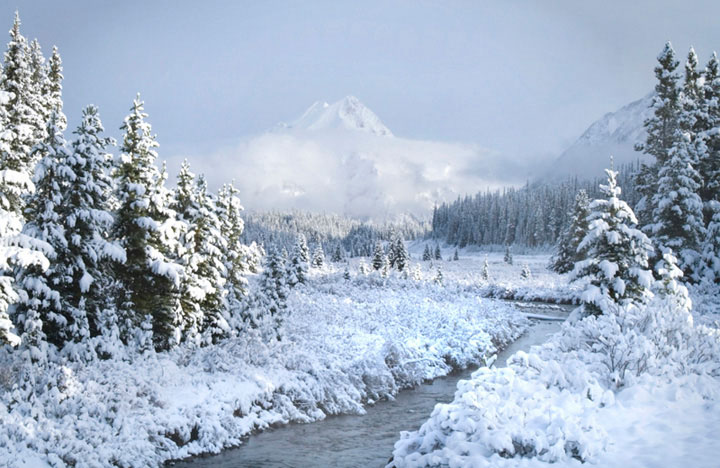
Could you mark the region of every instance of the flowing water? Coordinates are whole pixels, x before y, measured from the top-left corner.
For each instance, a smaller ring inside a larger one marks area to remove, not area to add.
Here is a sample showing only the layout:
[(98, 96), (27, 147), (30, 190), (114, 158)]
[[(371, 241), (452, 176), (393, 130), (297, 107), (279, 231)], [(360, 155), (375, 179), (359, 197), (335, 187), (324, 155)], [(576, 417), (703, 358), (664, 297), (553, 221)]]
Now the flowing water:
[[(467, 369), (399, 393), (395, 400), (380, 402), (367, 408), (366, 415), (347, 415), (331, 416), (322, 421), (306, 424), (292, 424), (251, 436), (243, 445), (223, 452), (217, 455), (198, 457), (175, 463), (174, 467), (191, 468), (290, 467), (383, 467), (388, 461), (401, 431), (417, 430), (429, 417), (435, 405), (452, 401), (459, 380), (468, 379), (474, 369)], [(498, 354), (495, 366), (505, 366), (507, 358), (519, 350), (526, 350), (533, 346), (544, 342), (562, 326), (559, 320), (534, 320), (531, 328), (521, 337)], [(563, 317), (568, 314), (559, 306), (517, 304), (519, 309), (536, 317), (541, 315)]]

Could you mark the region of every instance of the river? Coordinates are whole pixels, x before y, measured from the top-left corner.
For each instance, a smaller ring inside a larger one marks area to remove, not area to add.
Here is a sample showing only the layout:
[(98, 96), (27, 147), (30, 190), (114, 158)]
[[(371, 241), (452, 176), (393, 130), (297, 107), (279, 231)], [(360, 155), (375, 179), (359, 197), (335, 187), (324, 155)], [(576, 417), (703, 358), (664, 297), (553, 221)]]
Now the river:
[[(368, 407), (366, 415), (347, 415), (331, 416), (321, 421), (307, 424), (292, 424), (250, 436), (244, 444), (215, 455), (198, 457), (174, 463), (175, 468), (304, 467), (383, 467), (388, 461), (401, 431), (416, 430), (427, 420), (435, 405), (452, 401), (458, 380), (470, 378), (474, 368), (460, 371), (414, 388), (402, 391), (391, 401), (383, 401)], [(561, 320), (537, 320), (538, 316), (567, 316), (566, 307), (521, 303), (518, 308), (533, 318), (533, 324), (525, 334), (498, 354), (494, 366), (504, 366), (508, 358), (518, 350), (527, 350), (533, 345), (542, 343), (561, 327)]]

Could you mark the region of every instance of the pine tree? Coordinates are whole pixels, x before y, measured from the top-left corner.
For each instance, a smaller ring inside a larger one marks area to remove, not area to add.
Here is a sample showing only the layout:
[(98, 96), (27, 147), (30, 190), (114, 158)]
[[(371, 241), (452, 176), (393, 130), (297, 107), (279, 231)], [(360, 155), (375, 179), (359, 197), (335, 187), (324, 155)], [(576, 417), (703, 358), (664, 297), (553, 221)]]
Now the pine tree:
[(338, 244), (335, 249), (332, 256), (331, 260), (336, 263), (342, 261), (344, 257), (341, 245), (339, 244)]
[(380, 270), (383, 266), (383, 259), (386, 258), (384, 252), (382, 244), (380, 241), (376, 241), (374, 252), (373, 254), (372, 265), (375, 270)]
[(409, 261), (409, 256), (404, 243), (402, 239), (399, 235), (396, 235), (391, 242), (390, 247), (391, 256), (389, 257), (393, 260), (390, 261), (391, 265), (395, 267), (398, 271), (402, 272), (407, 268)]
[(298, 251), (300, 256), (299, 257), (300, 261), (304, 262), (309, 265), (310, 259), (310, 253), (308, 245), (304, 234), (300, 233), (297, 240), (297, 245)]
[(557, 243), (555, 255), (551, 259), (550, 269), (558, 273), (568, 273), (574, 268), (574, 264), (585, 257), (585, 252), (579, 250), (579, 246), (588, 231), (589, 199), (585, 190), (580, 190), (577, 194), (570, 218), (570, 224), (562, 233)]
[(120, 324), (125, 335), (142, 323), (147, 316), (151, 316), (154, 344), (157, 349), (167, 349), (179, 340), (178, 289), (183, 268), (171, 259), (173, 250), (172, 225), (175, 215), (166, 205), (168, 196), (164, 191), (165, 174), (161, 173), (155, 165), (157, 143), (145, 118), (142, 102), (138, 95), (121, 129), (125, 131), (123, 143), (114, 176), (116, 180), (116, 194), (119, 204), (113, 231), (114, 237), (126, 251), (127, 262), (117, 267), (116, 276), (122, 284), (123, 291), (119, 307), (125, 317)]
[(325, 261), (325, 256), (323, 248), (321, 244), (318, 244), (316, 248), (313, 253), (312, 266), (316, 268), (320, 268), (324, 265)]
[(0, 89), (8, 93), (9, 99), (4, 103), (5, 119), (5, 134), (4, 138), (7, 145), (4, 158), (5, 167), (26, 174), (31, 177), (39, 156), (31, 151), (34, 146), (41, 141), (40, 135), (45, 131), (45, 123), (36, 110), (38, 106), (36, 93), (32, 81), (32, 72), (27, 41), (20, 31), (20, 16), (16, 13), (14, 24), (10, 32), (10, 39), (4, 57), (4, 72), (0, 81)]
[(244, 222), (241, 216), (243, 208), (237, 195), (238, 191), (231, 183), (222, 186), (218, 193), (217, 202), (217, 217), (221, 223), (221, 236), (227, 241), (227, 247), (224, 258), (226, 277), (226, 300), (229, 313), (232, 319), (231, 327), (238, 330), (241, 326), (238, 320), (244, 301), (248, 294), (248, 282), (246, 276), (251, 270), (249, 263), (250, 252), (248, 247), (241, 242), (241, 238), (244, 228)]
[(646, 142), (636, 148), (654, 157), (655, 161), (651, 165), (643, 164), (636, 178), (637, 189), (643, 196), (637, 207), (644, 226), (652, 221), (652, 214), (655, 208), (653, 204), (653, 195), (657, 192), (658, 174), (660, 169), (670, 157), (670, 152), (676, 141), (680, 124), (679, 118), (681, 106), (680, 91), (678, 87), (679, 76), (677, 70), (679, 63), (676, 59), (672, 45), (668, 42), (658, 57), (658, 64), (655, 68), (655, 75), (658, 81), (655, 87), (656, 94), (653, 98), (654, 115), (643, 123), (647, 133)]
[(291, 287), (297, 284), (304, 284), (306, 279), (308, 264), (307, 260), (303, 260), (309, 255), (307, 246), (304, 235), (300, 234), (298, 236), (291, 255), (289, 269), (290, 269), (289, 284)]
[(260, 276), (256, 298), (255, 315), (247, 317), (249, 324), (252, 328), (259, 328), (266, 338), (275, 338), (279, 340), (283, 337), (281, 329), (285, 318), (287, 306), (288, 289), (285, 274), (285, 266), (281, 256), (275, 249), (271, 249), (266, 256), (263, 266), (263, 270)]
[(632, 210), (620, 197), (621, 191), (616, 182), (617, 172), (607, 169), (608, 183), (599, 187), (607, 198), (593, 201), (590, 205), (589, 226), (588, 232), (579, 247), (587, 252), (587, 258), (577, 263), (570, 277), (576, 281), (582, 281), (586, 286), (581, 298), (588, 312), (593, 314), (610, 313), (615, 305), (625, 306), (644, 302), (651, 296), (650, 289), (654, 281), (652, 273), (649, 269), (649, 257), (653, 252), (653, 248), (648, 237), (636, 228), (637, 220)]
[(712, 210), (713, 214), (707, 228), (703, 246), (701, 269), (700, 270), (701, 278), (710, 283), (720, 283), (720, 202), (713, 200), (709, 202), (709, 208)]
[(504, 262), (510, 265), (514, 264), (513, 263), (513, 257), (511, 251), (510, 245), (506, 245), (506, 248), (504, 256)]
[(67, 120), (63, 112), (62, 88), (63, 72), (62, 61), (58, 51), (57, 47), (53, 47), (53, 52), (48, 62), (47, 78), (42, 93), (47, 98), (47, 108), (50, 112), (55, 111), (58, 121), (58, 127), (63, 131), (67, 125)]
[(703, 184), (698, 191), (704, 205), (704, 220), (707, 227), (715, 214), (711, 205), (714, 200), (720, 202), (720, 68), (717, 56), (714, 52), (704, 71), (704, 81), (702, 93), (702, 106), (699, 112), (702, 124), (697, 140), (698, 163), (697, 168)]
[[(114, 139), (101, 136), (104, 130), (96, 107), (91, 105), (84, 109), (81, 123), (74, 132), (76, 136), (66, 163), (67, 168), (74, 176), (69, 181), (63, 196), (64, 206), (64, 224), (67, 241), (67, 276), (72, 279), (70, 285), (63, 293), (64, 299), (75, 317), (84, 317), (89, 327), (87, 331), (76, 330), (74, 340), (78, 341), (87, 336), (95, 336), (108, 331), (102, 329), (101, 320), (102, 310), (113, 308), (107, 293), (113, 287), (112, 264), (126, 261), (125, 250), (117, 243), (108, 238), (114, 221), (111, 207), (112, 181), (109, 176), (112, 158), (106, 148), (115, 144)], [(65, 126), (65, 118), (54, 109), (53, 114), (58, 130)]]
[(69, 155), (62, 132), (58, 129), (56, 116), (54, 114), (48, 122), (48, 138), (34, 150), (41, 156), (35, 174), (35, 190), (28, 198), (25, 214), (27, 222), (23, 228), (23, 234), (34, 242), (46, 246), (44, 253), (51, 261), (49, 266), (31, 265), (16, 269), (16, 282), (21, 290), (20, 299), (14, 312), (14, 318), (19, 327), (23, 341), (33, 361), (42, 361), (48, 349), (45, 340), (61, 348), (70, 339), (82, 340), (89, 332), (86, 315), (73, 313), (64, 296), (72, 281), (68, 267), (69, 244), (63, 221), (66, 216), (64, 204), (70, 181), (77, 175), (67, 166)]
[(438, 266), (436, 271), (436, 275), (433, 281), (434, 281), (435, 284), (442, 286), (444, 280), (441, 268)]
[(439, 244), (436, 244), (434, 252), (434, 256), (435, 260), (442, 260), (441, 250)]
[(482, 278), (486, 281), (490, 280), (489, 267), (487, 256), (486, 256), (484, 260), (482, 272)]
[(680, 255), (680, 266), (686, 275), (690, 274), (694, 263), (699, 255), (700, 244), (704, 237), (703, 204), (697, 192), (700, 186), (700, 177), (693, 166), (692, 143), (687, 131), (677, 135), (677, 141), (671, 149), (668, 158), (659, 170), (658, 176), (657, 191), (652, 198), (654, 222), (646, 227), (658, 245), (669, 248)]
[(432, 260), (432, 255), (429, 248), (428, 244), (425, 244), (425, 247), (423, 252), (422, 259), (424, 261), (428, 261)]
[(459, 261), (459, 253), (457, 247), (454, 251), (453, 257), (453, 261)]

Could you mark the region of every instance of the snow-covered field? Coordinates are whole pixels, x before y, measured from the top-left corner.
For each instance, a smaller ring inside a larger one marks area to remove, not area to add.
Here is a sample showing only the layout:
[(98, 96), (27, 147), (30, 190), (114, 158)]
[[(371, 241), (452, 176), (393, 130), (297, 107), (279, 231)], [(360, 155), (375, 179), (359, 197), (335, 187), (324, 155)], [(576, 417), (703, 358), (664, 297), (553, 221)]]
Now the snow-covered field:
[(599, 466), (648, 467), (716, 467), (720, 444), (716, 431), (720, 425), (720, 336), (714, 298), (697, 290), (693, 295), (698, 305), (694, 318), (670, 299), (657, 299), (641, 310), (619, 311), (615, 314), (571, 320), (547, 344), (514, 355), (506, 368), (480, 368), (469, 380), (460, 382), (453, 403), (437, 405), (430, 418), (418, 431), (404, 433), (395, 446), (393, 466), (398, 468), (423, 466), (484, 467), (580, 466), (584, 463)]
[[(285, 325), (283, 342), (268, 347), (257, 339), (234, 339), (203, 349), (181, 348), (168, 353), (149, 353), (87, 364), (71, 363), (51, 364), (48, 369), (36, 370), (23, 366), (17, 355), (0, 355), (0, 466), (155, 466), (166, 460), (214, 451), (241, 443), (242, 437), (277, 424), (314, 421), (335, 413), (363, 413), (363, 405), (391, 396), (401, 389), (447, 373), (453, 368), (477, 364), (520, 335), (529, 322), (510, 305), (496, 300), (479, 298), (475, 289), (474, 270), (482, 265), (473, 257), (456, 262), (441, 262), (445, 277), (443, 287), (432, 282), (437, 270), (421, 264), (420, 280), (393, 273), (386, 279), (376, 272), (366, 276), (358, 274), (356, 260), (350, 266), (352, 280), (344, 280), (342, 264), (311, 272), (309, 285), (294, 288), (289, 299), (290, 315)], [(13, 386), (23, 374), (37, 382), (32, 393)], [(500, 265), (493, 265), (498, 277), (514, 277), (515, 271), (501, 272)], [(536, 262), (538, 279), (548, 274), (541, 272), (542, 259)]]

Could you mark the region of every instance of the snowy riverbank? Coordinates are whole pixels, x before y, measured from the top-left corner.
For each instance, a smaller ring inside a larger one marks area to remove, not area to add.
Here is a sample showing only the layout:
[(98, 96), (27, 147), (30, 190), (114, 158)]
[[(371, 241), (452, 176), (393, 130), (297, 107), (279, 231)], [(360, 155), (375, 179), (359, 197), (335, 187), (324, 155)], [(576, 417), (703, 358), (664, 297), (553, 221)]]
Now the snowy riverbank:
[[(37, 372), (23, 367), (18, 356), (3, 354), (3, 376), (0, 398), (0, 466), (48, 465), (55, 466), (152, 466), (168, 460), (221, 449), (241, 442), (242, 437), (277, 424), (321, 419), (328, 414), (363, 412), (363, 405), (395, 394), (398, 390), (447, 373), (453, 368), (476, 364), (521, 334), (528, 323), (510, 304), (480, 298), (449, 279), (445, 288), (429, 282), (394, 277), (384, 280), (376, 273), (345, 281), (340, 271), (315, 274), (308, 286), (294, 289), (289, 299), (290, 315), (285, 325), (285, 341), (269, 347), (255, 340), (230, 340), (205, 349), (180, 349), (167, 353), (149, 353), (87, 364), (65, 362)], [(30, 391), (11, 387), (24, 371), (38, 383)], [(55, 382), (55, 388), (46, 391), (43, 382)]]

